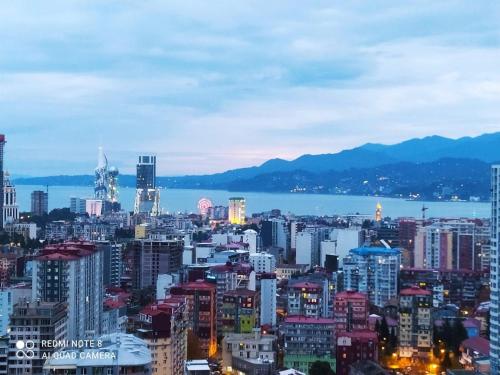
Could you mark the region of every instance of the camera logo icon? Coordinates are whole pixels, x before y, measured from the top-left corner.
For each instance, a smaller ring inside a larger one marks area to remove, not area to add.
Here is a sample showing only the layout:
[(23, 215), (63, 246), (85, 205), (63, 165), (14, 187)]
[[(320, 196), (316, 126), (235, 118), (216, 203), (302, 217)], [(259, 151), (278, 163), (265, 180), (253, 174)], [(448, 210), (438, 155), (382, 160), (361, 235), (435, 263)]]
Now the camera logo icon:
[(34, 358), (35, 354), (33, 349), (35, 348), (35, 344), (33, 341), (29, 340), (25, 341), (21, 340), (18, 340), (15, 345), (17, 350), (16, 353), (16, 357), (20, 359), (30, 359)]

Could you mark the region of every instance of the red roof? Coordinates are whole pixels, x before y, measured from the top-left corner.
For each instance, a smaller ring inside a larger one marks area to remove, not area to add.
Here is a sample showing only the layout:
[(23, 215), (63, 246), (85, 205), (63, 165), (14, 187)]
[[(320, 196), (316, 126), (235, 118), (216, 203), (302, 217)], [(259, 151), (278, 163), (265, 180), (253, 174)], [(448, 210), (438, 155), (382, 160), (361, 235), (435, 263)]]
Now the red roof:
[(171, 289), (175, 289), (179, 288), (187, 290), (192, 290), (207, 289), (214, 290), (216, 289), (216, 285), (211, 283), (209, 283), (203, 280), (197, 280), (197, 281), (180, 284), (178, 287), (174, 287)]
[(335, 324), (335, 319), (323, 318), (308, 317), (300, 315), (295, 315), (297, 316), (289, 316), (285, 318), (285, 323), (298, 324), (296, 323), (317, 324)]
[(337, 337), (349, 337), (353, 339), (378, 340), (378, 336), (376, 332), (369, 330), (353, 330), (355, 331), (345, 332), (341, 332), (337, 334)]
[(461, 345), (463, 348), (467, 348), (478, 352), (483, 355), (489, 355), (490, 348), (490, 344), (489, 340), (483, 338), (478, 336), (479, 337), (474, 337), (464, 340)]
[(98, 249), (93, 243), (81, 241), (82, 242), (66, 242), (59, 244), (54, 244), (48, 245), (41, 250), (39, 254), (35, 259), (44, 261), (47, 260), (61, 260), (65, 261), (76, 260), (82, 257), (85, 257), (90, 255)]
[(321, 287), (319, 284), (310, 282), (301, 282), (294, 284), (290, 287), (293, 288), (308, 288), (317, 289), (321, 289)]
[(348, 290), (347, 291), (343, 291), (336, 294), (335, 297), (336, 301), (338, 299), (360, 299), (367, 300), (367, 295), (356, 291)]
[(119, 300), (115, 300), (111, 298), (108, 299), (103, 302), (104, 306), (105, 307), (109, 309), (116, 309), (124, 307), (126, 305), (123, 301)]
[(141, 313), (152, 316), (158, 315), (163, 313), (170, 314), (183, 303), (185, 303), (185, 297), (179, 296), (169, 296), (169, 297), (156, 303), (151, 304), (142, 309)]
[(432, 294), (430, 291), (422, 289), (417, 286), (413, 286), (410, 288), (404, 289), (400, 291), (400, 295), (403, 296), (407, 296), (426, 295), (430, 295)]
[(217, 273), (228, 272), (235, 272), (239, 274), (248, 274), (250, 273), (252, 269), (250, 264), (246, 263), (236, 264), (232, 264), (231, 262), (227, 262), (226, 264), (217, 265), (213, 266), (210, 267), (211, 270)]
[(226, 296), (256, 296), (254, 295), (258, 292), (250, 290), (241, 288), (242, 289), (237, 289), (228, 291), (223, 294)]

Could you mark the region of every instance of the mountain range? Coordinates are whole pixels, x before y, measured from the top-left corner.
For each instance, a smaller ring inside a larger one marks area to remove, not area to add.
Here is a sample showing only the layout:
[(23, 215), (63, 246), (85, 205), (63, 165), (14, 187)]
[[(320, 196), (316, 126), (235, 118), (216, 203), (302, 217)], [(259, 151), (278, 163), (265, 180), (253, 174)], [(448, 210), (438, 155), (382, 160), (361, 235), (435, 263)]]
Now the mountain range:
[[(158, 185), (170, 188), (222, 189), (226, 190), (245, 191), (291, 192), (378, 195), (428, 199), (448, 199), (456, 197), (469, 200), (469, 196), (477, 196), (487, 200), (489, 196), (489, 169), (491, 164), (500, 161), (500, 132), (477, 136), (454, 139), (437, 136), (411, 139), (400, 143), (389, 145), (369, 143), (355, 148), (335, 153), (314, 155), (306, 154), (293, 160), (271, 159), (259, 166), (235, 169), (220, 173), (205, 175), (191, 175), (175, 177), (158, 177)], [(93, 175), (80, 175), (78, 176), (56, 176), (25, 178), (19, 178), (14, 181), (18, 184), (53, 185), (93, 185)], [(122, 175), (119, 182), (123, 186), (135, 186), (135, 175)]]

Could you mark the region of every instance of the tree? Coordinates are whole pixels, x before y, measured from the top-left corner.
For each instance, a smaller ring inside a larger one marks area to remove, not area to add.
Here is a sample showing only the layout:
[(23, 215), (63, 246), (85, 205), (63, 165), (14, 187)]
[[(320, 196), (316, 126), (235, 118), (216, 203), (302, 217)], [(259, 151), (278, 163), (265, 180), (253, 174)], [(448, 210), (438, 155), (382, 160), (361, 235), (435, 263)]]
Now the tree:
[(325, 361), (318, 361), (320, 360), (313, 362), (309, 370), (309, 375), (335, 375), (335, 373), (331, 368), (329, 363)]
[(449, 356), (449, 352), (446, 352), (443, 359), (441, 363), (442, 368), (447, 369), (452, 368), (452, 364), (451, 360)]
[(390, 356), (396, 351), (397, 347), (397, 339), (398, 341), (397, 335), (390, 330), (385, 316), (384, 316), (380, 322), (377, 320), (375, 327), (375, 329), (378, 334), (381, 350), (382, 355), (386, 356)]
[(454, 352), (456, 356), (457, 354), (458, 356), (461, 343), (468, 338), (468, 334), (467, 331), (464, 326), (462, 320), (458, 319), (456, 319), (453, 325), (452, 330), (452, 342), (453, 346), (452, 349)]

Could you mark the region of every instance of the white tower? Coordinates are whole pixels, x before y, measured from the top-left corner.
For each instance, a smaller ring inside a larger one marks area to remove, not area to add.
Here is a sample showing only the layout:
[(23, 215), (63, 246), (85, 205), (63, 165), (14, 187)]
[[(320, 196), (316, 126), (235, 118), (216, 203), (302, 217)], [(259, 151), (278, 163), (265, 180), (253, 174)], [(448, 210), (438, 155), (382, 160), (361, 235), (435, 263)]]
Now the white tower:
[(17, 204), (16, 190), (14, 185), (10, 181), (10, 176), (7, 171), (4, 176), (3, 202), (4, 202), (2, 213), (3, 215), (3, 224), (9, 224), (15, 222), (19, 219), (19, 208)]
[(108, 192), (108, 163), (102, 147), (99, 147), (98, 152), (98, 161), (97, 166), (95, 170), (95, 180), (94, 195), (95, 199), (99, 199), (103, 201), (107, 200)]

